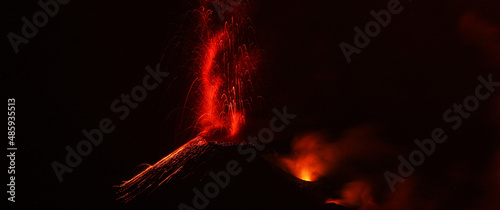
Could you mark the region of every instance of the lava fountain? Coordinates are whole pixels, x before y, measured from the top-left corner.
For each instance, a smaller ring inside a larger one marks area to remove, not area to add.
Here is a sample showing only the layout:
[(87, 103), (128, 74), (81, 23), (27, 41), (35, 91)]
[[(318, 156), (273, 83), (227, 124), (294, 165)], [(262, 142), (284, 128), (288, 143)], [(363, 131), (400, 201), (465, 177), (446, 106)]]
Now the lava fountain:
[(221, 30), (211, 31), (214, 26), (211, 21), (210, 17), (211, 11), (201, 11), (205, 14), (200, 25), (200, 30), (205, 33), (204, 36), (205, 41), (199, 50), (201, 55), (198, 61), (199, 65), (197, 81), (201, 80), (198, 96), (199, 97), (197, 108), (199, 117), (197, 124), (201, 131), (200, 135), (205, 137), (218, 136), (222, 135), (226, 139), (230, 139), (235, 141), (235, 137), (244, 123), (247, 110), (251, 108), (253, 88), (252, 83), (252, 76), (255, 71), (258, 57), (258, 51), (253, 44), (248, 45), (250, 39), (246, 30), (251, 29), (248, 19), (241, 19), (237, 24), (234, 17), (230, 21), (225, 23)]

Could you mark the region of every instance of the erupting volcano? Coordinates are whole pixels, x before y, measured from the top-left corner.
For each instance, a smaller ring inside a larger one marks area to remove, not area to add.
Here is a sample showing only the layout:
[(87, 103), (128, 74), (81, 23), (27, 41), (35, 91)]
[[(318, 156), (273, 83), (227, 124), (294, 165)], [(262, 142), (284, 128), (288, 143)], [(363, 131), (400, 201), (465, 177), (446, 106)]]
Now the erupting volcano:
[[(246, 120), (246, 116), (252, 105), (254, 90), (252, 82), (256, 69), (259, 51), (253, 41), (253, 28), (250, 20), (243, 10), (246, 9), (244, 3), (239, 4), (232, 12), (237, 15), (232, 16), (225, 21), (218, 22), (216, 14), (207, 7), (210, 3), (205, 2), (199, 9), (194, 12), (198, 18), (198, 25), (195, 30), (200, 41), (193, 51), (195, 65), (191, 70), (196, 76), (188, 92), (186, 101), (196, 101), (192, 104), (185, 104), (186, 107), (192, 107), (197, 116), (193, 128), (199, 132), (197, 137), (186, 143), (153, 165), (149, 166), (143, 171), (131, 179), (122, 183), (119, 187), (120, 199), (126, 202), (141, 194), (152, 191), (161, 185), (167, 182), (182, 171), (187, 172), (194, 169), (185, 167), (193, 159), (213, 152), (215, 148), (233, 143), (242, 143), (242, 138), (238, 135)], [(202, 162), (191, 164), (196, 169)]]

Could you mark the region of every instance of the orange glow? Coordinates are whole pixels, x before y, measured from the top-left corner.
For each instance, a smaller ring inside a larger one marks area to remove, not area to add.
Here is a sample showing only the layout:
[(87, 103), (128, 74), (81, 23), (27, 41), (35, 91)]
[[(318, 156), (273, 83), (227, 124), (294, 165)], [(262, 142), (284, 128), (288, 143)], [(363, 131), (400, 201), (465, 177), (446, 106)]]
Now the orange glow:
[(334, 144), (326, 142), (321, 134), (316, 133), (312, 133), (296, 140), (292, 145), (294, 155), (280, 159), (288, 171), (293, 175), (300, 179), (307, 181), (315, 181), (330, 172), (334, 165), (336, 160), (335, 153), (332, 149)]
[(341, 173), (334, 170), (342, 170), (337, 167), (344, 165), (349, 161), (363, 159), (367, 161), (366, 164), (372, 165), (377, 164), (377, 160), (386, 155), (392, 153), (390, 146), (380, 141), (376, 137), (377, 127), (373, 125), (364, 125), (349, 130), (344, 133), (340, 139), (334, 139), (331, 135), (326, 132), (312, 132), (298, 136), (292, 143), (292, 152), (290, 156), (280, 157), (279, 161), (282, 168), (298, 178), (307, 181), (316, 181), (322, 177)]

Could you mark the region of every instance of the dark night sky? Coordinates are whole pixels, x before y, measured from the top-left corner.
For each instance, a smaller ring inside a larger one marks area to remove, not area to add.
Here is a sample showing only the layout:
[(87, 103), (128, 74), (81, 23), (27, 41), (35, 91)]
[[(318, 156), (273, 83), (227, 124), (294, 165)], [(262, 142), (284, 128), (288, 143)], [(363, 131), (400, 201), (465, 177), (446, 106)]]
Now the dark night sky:
[[(172, 58), (178, 55), (182, 58), (191, 55), (186, 38), (178, 37), (189, 32), (189, 11), (197, 7), (194, 1), (74, 1), (61, 6), (58, 14), (15, 54), (5, 35), (10, 32), (20, 33), (22, 16), (30, 18), (39, 8), (35, 1), (5, 0), (3, 6), (2, 49), (5, 98), (15, 97), (17, 104), (17, 177), (16, 204), (58, 208), (109, 207), (125, 207), (116, 201), (113, 186), (131, 177), (139, 164), (156, 162), (193, 135), (186, 123), (180, 124), (180, 108), (190, 84), (186, 66), (189, 60)], [(447, 125), (441, 120), (443, 112), (473, 93), (479, 75), (493, 74), (493, 80), (500, 80), (498, 60), (500, 55), (498, 3), (491, 1), (400, 1), (405, 8), (400, 14), (392, 16), (392, 22), (358, 55), (353, 55), (351, 64), (347, 63), (338, 45), (343, 41), (353, 44), (353, 26), (362, 26), (372, 19), (368, 11), (384, 9), (388, 1), (284, 1), (254, 2), (252, 18), (259, 47), (264, 51), (259, 81), (266, 104), (264, 112), (286, 105), (290, 111), (299, 115), (275, 146), (277, 151), (286, 151), (292, 136), (301, 132), (325, 130), (337, 137), (353, 127), (369, 124), (379, 127), (379, 138), (396, 148), (396, 154), (407, 154), (414, 148), (413, 139), (427, 137), (433, 128)], [(466, 204), (455, 208), (471, 208), (484, 194), (476, 182), (488, 169), (492, 156), (498, 149), (498, 126), (492, 113), (498, 113), (498, 92), (479, 108), (450, 139), (418, 172), (424, 186), (439, 186), (444, 194), (436, 198), (438, 207), (459, 201)], [(146, 73), (143, 67), (156, 65), (163, 55), (171, 56), (172, 62), (167, 64), (170, 74), (125, 120), (120, 121), (109, 107), (113, 101), (139, 84)], [(52, 161), (64, 161), (66, 144), (73, 147), (84, 138), (80, 130), (98, 128), (98, 122), (106, 116), (113, 120), (116, 130), (104, 136), (104, 140), (72, 173), (64, 175), (64, 183), (59, 183), (51, 167)], [(483, 21), (497, 27), (496, 31), (460, 29), (464, 15), (473, 12)], [(448, 181), (447, 165), (456, 166), (466, 178)], [(394, 154), (390, 167), (397, 168), (397, 162)]]

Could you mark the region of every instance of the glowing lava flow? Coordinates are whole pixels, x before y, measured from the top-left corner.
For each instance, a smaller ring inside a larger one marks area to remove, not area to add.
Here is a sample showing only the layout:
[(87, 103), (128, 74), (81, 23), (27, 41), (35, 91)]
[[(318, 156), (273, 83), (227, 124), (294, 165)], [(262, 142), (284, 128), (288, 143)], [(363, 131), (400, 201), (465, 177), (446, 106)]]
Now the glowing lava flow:
[[(253, 31), (248, 18), (233, 18), (229, 21), (223, 22), (221, 26), (212, 22), (215, 16), (212, 11), (202, 7), (197, 11), (201, 18), (196, 32), (200, 36), (201, 42), (194, 52), (196, 64), (193, 71), (197, 77), (191, 87), (195, 87), (193, 94), (196, 102), (194, 106), (198, 115), (195, 127), (199, 129), (199, 135), (159, 161), (119, 186), (120, 200), (127, 202), (139, 195), (150, 192), (185, 171), (187, 175), (204, 163), (197, 160), (200, 156), (214, 151), (217, 146), (223, 146), (232, 142), (240, 142), (237, 135), (245, 121), (245, 117), (252, 100), (251, 94), (254, 94), (251, 77), (254, 73), (258, 57), (258, 51), (253, 44), (251, 37)], [(234, 12), (241, 16), (245, 16), (240, 12), (235, 8)]]
[(207, 152), (203, 146), (208, 142), (201, 138), (195, 138), (177, 149), (156, 163), (129, 180), (124, 182), (119, 187), (122, 195), (118, 198), (126, 202), (145, 192), (149, 192), (155, 189), (162, 184), (169, 181), (176, 173), (183, 169), (183, 165), (186, 163), (186, 159), (199, 153)]

